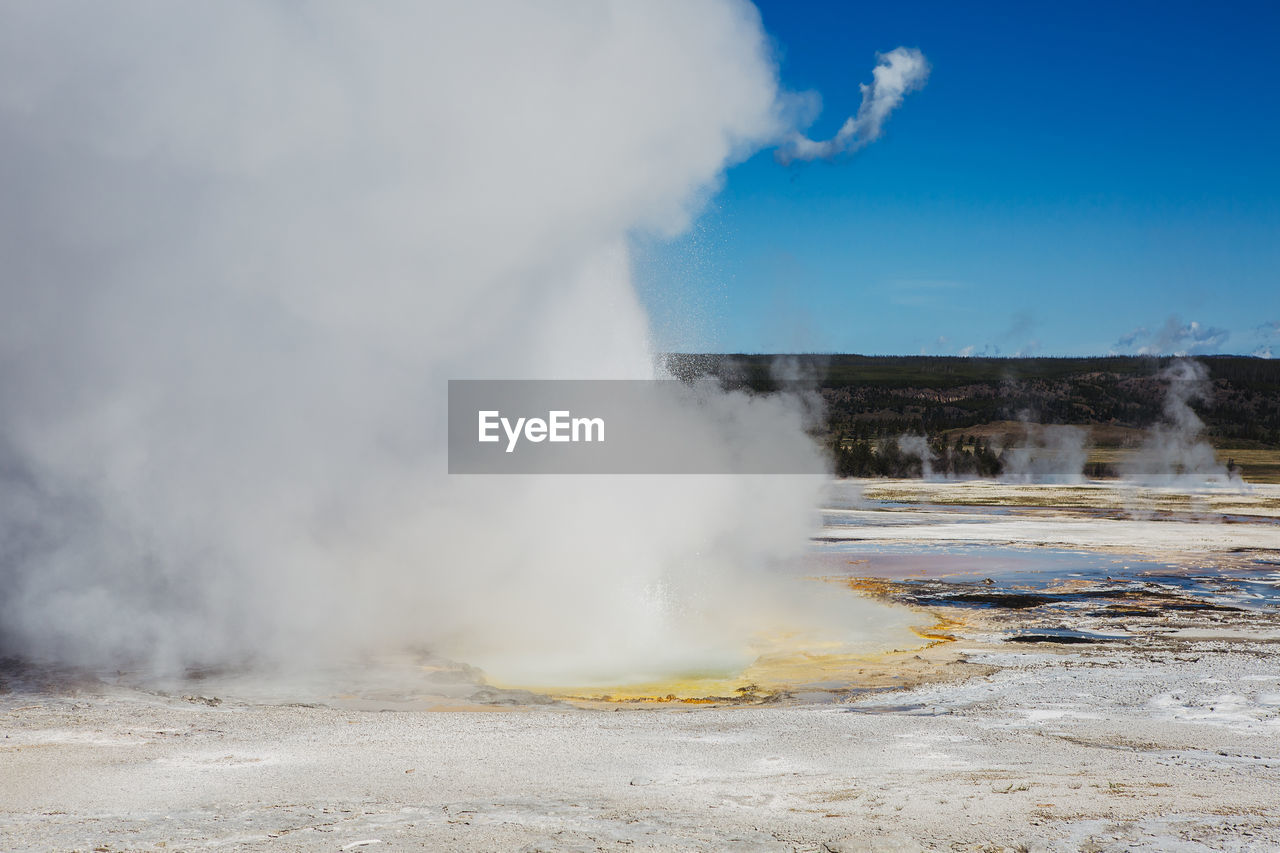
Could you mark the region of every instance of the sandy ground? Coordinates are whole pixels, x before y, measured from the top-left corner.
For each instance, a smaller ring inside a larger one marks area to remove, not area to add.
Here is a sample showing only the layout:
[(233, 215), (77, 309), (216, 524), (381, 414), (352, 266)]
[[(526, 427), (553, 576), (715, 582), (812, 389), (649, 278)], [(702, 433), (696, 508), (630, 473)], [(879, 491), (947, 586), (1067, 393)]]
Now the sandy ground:
[(1112, 518), (1153, 518), (1162, 513), (1188, 513), (1210, 519), (1216, 514), (1237, 513), (1258, 518), (1280, 518), (1280, 484), (1243, 484), (1238, 487), (1208, 487), (1194, 491), (1178, 488), (1156, 488), (1129, 484), (1119, 481), (1088, 481), (1077, 484), (1052, 485), (1036, 484), (1013, 484), (987, 480), (872, 480), (868, 481), (843, 481), (835, 487), (836, 493), (854, 491), (864, 499), (874, 501), (901, 501), (934, 505), (1034, 507), (1059, 510), (1084, 509), (1110, 510)]
[[(1054, 545), (1095, 550), (1116, 550), (1153, 556), (1197, 552), (1227, 552), (1238, 548), (1274, 550), (1280, 535), (1280, 524), (1216, 524), (1193, 521), (1078, 518), (1018, 517), (995, 519), (985, 515), (950, 514), (944, 519), (929, 511), (906, 511), (893, 513), (892, 526), (875, 524), (885, 513), (850, 511), (851, 526), (823, 531), (825, 536), (853, 540), (888, 542), (902, 541), (904, 532), (901, 528), (909, 525), (911, 542), (978, 542), (1035, 545)], [(968, 529), (957, 530), (957, 524), (968, 524)]]
[[(1174, 489), (1150, 489), (1098, 482), (1069, 486), (1013, 485), (980, 480), (928, 482), (917, 480), (877, 481), (846, 487), (843, 505), (835, 510), (850, 523), (824, 530), (824, 538), (889, 542), (944, 542), (1054, 545), (1093, 550), (1117, 550), (1153, 556), (1258, 550), (1280, 551), (1280, 485), (1252, 484), (1244, 490), (1212, 489), (1192, 494)], [(989, 508), (1002, 508), (1008, 515), (991, 515)], [(896, 504), (887, 509), (880, 502)]]
[[(1280, 850), (1280, 618), (1274, 609), (1172, 609), (1143, 617), (944, 607), (922, 609), (923, 622), (941, 622), (954, 641), (902, 652), (895, 661), (906, 689), (835, 690), (819, 702), (806, 695), (749, 696), (740, 706), (598, 703), (590, 707), (469, 687), (398, 707), (396, 692), (371, 690), (320, 704), (288, 704), (206, 682), (162, 689), (11, 671), (0, 699), (0, 847), (6, 850), (379, 849), (472, 850)], [(994, 524), (1010, 542), (1108, 542), (1203, 554), (1243, 547), (1280, 550), (1280, 528), (1267, 524), (1028, 516), (960, 521), (954, 513), (897, 526), (897, 541), (929, 540), (931, 526), (950, 529), (950, 541), (982, 541)], [(1010, 631), (1046, 621), (1114, 639), (1078, 644), (1010, 642)], [(899, 599), (909, 587), (885, 584), (878, 594)], [(1095, 526), (1094, 534), (1075, 533), (1074, 521)], [(881, 511), (882, 516), (926, 512), (909, 508)], [(1198, 526), (1242, 535), (1180, 529)]]

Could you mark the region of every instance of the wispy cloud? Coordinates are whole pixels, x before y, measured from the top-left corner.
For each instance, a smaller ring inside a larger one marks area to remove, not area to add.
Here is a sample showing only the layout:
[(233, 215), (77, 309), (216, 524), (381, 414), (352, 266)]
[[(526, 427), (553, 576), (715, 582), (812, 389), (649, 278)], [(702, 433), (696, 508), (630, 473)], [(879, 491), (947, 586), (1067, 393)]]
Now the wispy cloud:
[(965, 287), (964, 283), (958, 281), (943, 279), (897, 279), (886, 282), (883, 287), (887, 297), (894, 304), (911, 307), (932, 307), (948, 301), (948, 295)]
[(888, 281), (886, 286), (895, 291), (932, 291), (957, 289), (965, 287), (964, 282), (950, 279), (916, 278), (903, 278)]
[(1009, 326), (1000, 338), (1004, 341), (1013, 341), (1027, 336), (1037, 324), (1033, 314), (1027, 310), (1021, 310), (1011, 316)]
[(1028, 357), (1041, 350), (1042, 344), (1040, 339), (1029, 337), (1038, 323), (1031, 311), (1024, 309), (1013, 314), (1010, 319), (1010, 324), (999, 340), (1008, 346), (1016, 348), (1012, 357)]
[(1132, 349), (1137, 343), (1142, 338), (1148, 334), (1148, 330), (1144, 327), (1140, 327), (1135, 329), (1118, 339), (1113, 347), (1113, 351), (1122, 351)]
[(923, 87), (931, 68), (921, 51), (914, 48), (899, 47), (887, 53), (877, 54), (878, 63), (873, 72), (873, 82), (860, 85), (862, 99), (857, 114), (848, 118), (835, 136), (830, 139), (815, 141), (798, 132), (791, 134), (778, 149), (776, 156), (783, 163), (801, 160), (829, 159), (856, 151), (878, 138), (888, 117), (901, 103), (906, 94)]
[(977, 344), (964, 345), (956, 350), (956, 355), (963, 357), (1000, 357), (1009, 349), (1011, 358), (1029, 357), (1040, 351), (1043, 345), (1041, 339), (1030, 337), (1038, 322), (1032, 312), (1024, 309), (1010, 315), (1009, 324), (1002, 332), (994, 336), (994, 342), (989, 340), (979, 349)]
[(1112, 354), (1169, 355), (1181, 356), (1216, 353), (1230, 337), (1230, 330), (1204, 325), (1194, 320), (1184, 324), (1176, 315), (1169, 317), (1163, 326), (1154, 332), (1145, 327), (1139, 327), (1124, 335), (1116, 341), (1111, 350)]
[(1269, 359), (1274, 358), (1273, 339), (1280, 339), (1280, 320), (1272, 320), (1260, 324), (1253, 330), (1260, 342), (1256, 348), (1250, 354), (1255, 357)]

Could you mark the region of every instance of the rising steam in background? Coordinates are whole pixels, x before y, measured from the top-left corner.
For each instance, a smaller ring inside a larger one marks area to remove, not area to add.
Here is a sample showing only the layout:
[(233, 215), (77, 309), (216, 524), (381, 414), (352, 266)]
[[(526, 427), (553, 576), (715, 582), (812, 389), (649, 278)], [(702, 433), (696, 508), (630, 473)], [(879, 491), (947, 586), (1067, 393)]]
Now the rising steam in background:
[[(742, 577), (804, 547), (819, 486), (812, 478), (449, 478), (443, 473), (447, 378), (621, 378), (653, 375), (647, 323), (629, 281), (629, 233), (675, 234), (685, 228), (727, 165), (786, 135), (774, 65), (754, 7), (733, 1), (565, 4), (255, 3), (9, 3), (0, 8), (0, 258), (0, 654), (164, 669), (253, 658), (286, 661), (422, 642), (527, 672), (530, 662), (623, 678), (696, 653), (732, 659), (753, 617), (771, 596)], [(918, 51), (888, 53), (838, 148), (869, 142), (902, 95), (924, 79)], [(738, 452), (816, 454), (798, 411), (783, 406)]]
[(800, 160), (828, 159), (853, 152), (876, 140), (880, 136), (884, 122), (901, 103), (905, 95), (922, 87), (926, 81), (931, 67), (919, 49), (899, 47), (887, 53), (877, 54), (878, 63), (873, 70), (873, 81), (869, 84), (860, 84), (862, 99), (857, 113), (847, 119), (835, 136), (827, 140), (815, 141), (797, 132), (790, 134), (777, 152), (777, 158), (784, 163)]
[(1139, 451), (1128, 464), (1124, 472), (1126, 477), (1141, 485), (1168, 486), (1191, 490), (1208, 485), (1243, 485), (1239, 476), (1230, 472), (1216, 458), (1211, 445), (1202, 438), (1204, 424), (1189, 404), (1196, 401), (1209, 402), (1213, 392), (1207, 368), (1197, 360), (1179, 359), (1160, 371), (1158, 378), (1168, 384), (1163, 407), (1164, 421), (1152, 428)]
[[(1121, 476), (1135, 485), (1171, 487), (1190, 492), (1206, 486), (1244, 485), (1239, 477), (1217, 461), (1211, 445), (1203, 439), (1204, 424), (1189, 404), (1195, 401), (1212, 401), (1212, 387), (1206, 367), (1196, 360), (1179, 359), (1166, 366), (1155, 378), (1167, 384), (1163, 404), (1163, 421), (1152, 426), (1138, 451), (1121, 465)], [(1022, 419), (1025, 436), (1018, 444), (1007, 448), (1001, 456), (1003, 481), (1025, 483), (1079, 483), (1084, 481), (1084, 470), (1088, 457), (1089, 430), (1085, 427), (1034, 424), (1024, 415)]]
[(926, 480), (933, 480), (933, 463), (932, 452), (927, 438), (923, 435), (911, 434), (902, 434), (897, 439), (897, 445), (900, 452), (906, 457), (919, 459), (921, 467), (921, 477)]
[(1071, 484), (1083, 482), (1088, 453), (1087, 448), (1089, 433), (1088, 428), (1065, 425), (1042, 425), (1023, 417), (1025, 435), (1019, 443), (1005, 449), (1001, 456), (1002, 467), (1001, 481), (1015, 483), (1048, 483)]

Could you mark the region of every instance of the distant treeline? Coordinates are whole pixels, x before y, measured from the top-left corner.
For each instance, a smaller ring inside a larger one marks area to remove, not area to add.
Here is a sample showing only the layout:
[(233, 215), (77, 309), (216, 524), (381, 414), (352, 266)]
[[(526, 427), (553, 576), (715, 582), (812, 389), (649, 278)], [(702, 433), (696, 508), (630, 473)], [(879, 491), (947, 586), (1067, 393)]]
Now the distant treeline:
[[(925, 454), (918, 452), (905, 452), (896, 437), (873, 438), (863, 437), (854, 438), (838, 436), (831, 441), (831, 449), (835, 464), (835, 471), (838, 476), (910, 478), (924, 476)], [(1002, 473), (1003, 467), (1000, 457), (987, 440), (959, 434), (952, 443), (939, 436), (928, 442), (929, 469), (934, 475), (996, 477)]]
[[(679, 378), (715, 377), (726, 385), (766, 392), (786, 387), (806, 387), (821, 395), (826, 405), (825, 438), (837, 452), (837, 462), (852, 472), (878, 473), (882, 469), (901, 470), (893, 439), (902, 434), (924, 435), (934, 447), (948, 441), (940, 464), (982, 471), (996, 450), (976, 438), (955, 448), (955, 432), (1002, 421), (1144, 429), (1162, 421), (1166, 387), (1156, 374), (1176, 359), (1163, 357), (1027, 358), (894, 357), (847, 355), (767, 355), (671, 354), (666, 357), (669, 370)], [(1280, 361), (1238, 356), (1205, 356), (1195, 358), (1208, 368), (1211, 386), (1207, 400), (1191, 403), (1206, 425), (1205, 436), (1218, 447), (1280, 448)], [(1105, 444), (1108, 431), (1095, 430)]]

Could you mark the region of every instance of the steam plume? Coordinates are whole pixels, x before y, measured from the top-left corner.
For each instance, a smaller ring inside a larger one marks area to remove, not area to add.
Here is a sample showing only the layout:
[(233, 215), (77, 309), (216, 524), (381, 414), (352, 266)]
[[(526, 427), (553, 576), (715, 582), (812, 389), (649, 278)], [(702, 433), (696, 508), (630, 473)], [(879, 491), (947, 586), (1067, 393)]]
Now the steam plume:
[(922, 87), (926, 82), (930, 68), (923, 54), (918, 49), (899, 47), (887, 53), (877, 54), (878, 64), (873, 70), (873, 81), (869, 84), (860, 84), (862, 99), (857, 114), (848, 118), (834, 137), (827, 140), (815, 141), (797, 132), (790, 135), (777, 153), (778, 159), (784, 163), (800, 160), (829, 159), (842, 154), (851, 153), (874, 141), (880, 136), (884, 122), (901, 103), (905, 95)]
[(1025, 437), (1021, 443), (1005, 450), (1001, 457), (1003, 468), (1001, 479), (1007, 482), (1024, 483), (1078, 483), (1083, 481), (1083, 471), (1087, 458), (1086, 444), (1090, 433), (1087, 428), (1063, 425), (1044, 425), (1033, 423), (1024, 418)]
[(1154, 427), (1125, 473), (1131, 479), (1143, 485), (1172, 486), (1189, 489), (1212, 485), (1240, 484), (1239, 477), (1230, 475), (1225, 466), (1218, 462), (1210, 445), (1202, 439), (1203, 423), (1189, 404), (1194, 401), (1208, 401), (1212, 399), (1212, 389), (1207, 369), (1199, 361), (1181, 359), (1174, 362), (1161, 371), (1158, 378), (1168, 383), (1163, 409), (1164, 421)]
[[(734, 656), (755, 603), (731, 580), (804, 547), (818, 486), (811, 479), (683, 478), (450, 479), (443, 473), (446, 379), (650, 377), (649, 327), (629, 281), (629, 233), (679, 233), (726, 164), (781, 136), (776, 75), (755, 8), (741, 2), (358, 4), (344, 2), (50, 3), (0, 5), (0, 259), (0, 654), (163, 669), (259, 657), (286, 662), (420, 642), (529, 676), (597, 672), (621, 679), (701, 651), (695, 665)], [(766, 435), (734, 451), (814, 453), (797, 412), (778, 406)], [(865, 104), (862, 136), (878, 127), (907, 75), (890, 60)]]
[(903, 434), (898, 437), (897, 442), (899, 450), (906, 456), (919, 459), (921, 463), (921, 475), (924, 480), (933, 480), (932, 451), (926, 437), (922, 435)]

